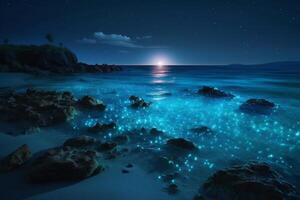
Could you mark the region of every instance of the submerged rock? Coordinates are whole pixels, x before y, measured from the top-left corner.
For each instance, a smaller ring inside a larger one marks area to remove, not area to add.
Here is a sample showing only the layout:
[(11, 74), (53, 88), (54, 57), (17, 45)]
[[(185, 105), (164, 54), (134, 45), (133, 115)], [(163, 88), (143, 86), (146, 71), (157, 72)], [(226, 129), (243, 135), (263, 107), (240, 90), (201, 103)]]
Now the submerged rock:
[(75, 108), (74, 106), (76, 102), (73, 97), (71, 93), (67, 92), (44, 91), (40, 90), (29, 89), (24, 93), (15, 94), (13, 93), (9, 94), (0, 97), (0, 119), (7, 121), (19, 122), (23, 121), (32, 123), (33, 125), (40, 126), (47, 126), (67, 121), (73, 118), (76, 112)]
[(139, 97), (135, 96), (130, 96), (129, 99), (131, 102), (131, 107), (136, 108), (145, 108), (150, 106), (151, 102), (147, 102), (143, 99)]
[(177, 185), (178, 184), (172, 183), (170, 184), (169, 184), (167, 188), (166, 188), (168, 193), (171, 194), (175, 194), (179, 192), (179, 189)]
[(106, 107), (103, 102), (96, 99), (90, 96), (85, 96), (81, 98), (78, 102), (79, 105), (85, 108), (92, 109), (106, 110), (105, 109)]
[(159, 130), (155, 128), (153, 128), (150, 130), (150, 134), (154, 136), (159, 136), (163, 134), (164, 132)]
[(96, 143), (98, 141), (94, 138), (89, 136), (82, 135), (84, 136), (79, 136), (72, 138), (69, 139), (64, 142), (63, 146), (76, 147), (83, 147), (91, 145)]
[(210, 127), (205, 126), (202, 126), (198, 127), (190, 129), (193, 133), (195, 133), (199, 135), (211, 135), (213, 133), (212, 129), (208, 128)]
[(181, 138), (173, 138), (175, 139), (170, 139), (167, 141), (167, 145), (171, 147), (174, 147), (179, 148), (185, 150), (196, 150), (197, 148), (194, 143), (185, 139)]
[(90, 177), (100, 172), (104, 169), (102, 165), (97, 162), (96, 158), (97, 152), (89, 150), (76, 149), (64, 147), (65, 148), (58, 148), (49, 150), (41, 156), (35, 160), (29, 170), (29, 179), (33, 182), (40, 182), (63, 181), (78, 180)]
[(129, 136), (127, 135), (119, 135), (115, 137), (114, 136), (113, 141), (114, 141), (119, 144), (124, 144), (129, 142), (130, 140)]
[(240, 110), (247, 113), (262, 114), (270, 114), (275, 107), (275, 105), (274, 103), (264, 99), (248, 99), (247, 101), (243, 103), (240, 107)]
[(96, 123), (93, 127), (89, 127), (88, 130), (89, 132), (94, 133), (98, 133), (103, 132), (113, 129), (117, 128), (116, 127), (116, 123), (112, 122), (108, 124), (104, 124)]
[(13, 170), (18, 168), (31, 158), (31, 152), (29, 148), (26, 144), (24, 144), (18, 148), (13, 152), (6, 157), (0, 161), (0, 172), (4, 172)]
[(97, 149), (97, 150), (102, 151), (112, 151), (116, 149), (117, 145), (117, 143), (111, 142), (106, 142), (101, 144), (100, 144), (98, 148)]
[(234, 95), (225, 92), (216, 88), (207, 86), (203, 86), (203, 88), (198, 90), (198, 94), (200, 94), (207, 97), (216, 98), (234, 98)]
[(248, 164), (237, 166), (230, 168), (218, 171), (211, 176), (203, 185), (203, 189), (205, 194), (209, 197), (213, 199), (220, 199), (229, 200), (233, 199), (240, 200), (254, 200), (252, 199), (260, 200), (273, 199), (271, 200), (294, 199), (300, 199), (299, 193), (296, 191), (295, 187), (288, 183), (283, 180), (281, 176), (265, 163), (258, 163), (254, 162)]

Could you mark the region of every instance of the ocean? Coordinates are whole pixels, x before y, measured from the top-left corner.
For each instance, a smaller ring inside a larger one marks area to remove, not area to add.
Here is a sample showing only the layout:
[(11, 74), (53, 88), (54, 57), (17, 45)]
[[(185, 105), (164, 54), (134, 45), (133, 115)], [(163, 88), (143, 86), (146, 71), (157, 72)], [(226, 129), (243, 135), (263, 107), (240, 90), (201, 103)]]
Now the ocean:
[[(237, 164), (242, 164), (251, 161), (258, 161), (267, 162), (283, 176), (289, 182), (300, 188), (300, 89), (300, 67), (241, 66), (243, 65), (215, 66), (206, 66), (123, 66), (123, 71), (104, 74), (86, 74), (43, 76), (7, 73), (0, 73), (0, 91), (11, 89), (21, 92), (29, 88), (63, 91), (71, 91), (78, 99), (84, 95), (90, 95), (104, 102), (107, 106), (106, 112), (81, 112), (67, 125), (62, 125), (41, 129), (45, 135), (7, 136), (6, 132), (20, 132), (22, 127), (0, 124), (2, 134), (0, 155), (4, 156), (20, 143), (27, 141), (32, 147), (34, 152), (63, 143), (63, 138), (67, 138), (75, 135), (86, 134), (86, 128), (93, 126), (96, 122), (105, 123), (114, 122), (118, 125), (116, 130), (95, 136), (102, 141), (131, 130), (143, 128), (149, 129), (154, 128), (163, 131), (166, 137), (155, 137), (130, 143), (130, 148), (140, 147), (144, 149), (150, 149), (153, 154), (159, 154), (167, 139), (180, 137), (190, 140), (199, 148), (198, 152), (185, 155), (184, 162), (172, 163), (177, 171), (187, 177), (186, 181), (178, 180), (178, 184), (183, 192), (176, 199), (190, 199), (207, 177), (217, 170)], [(239, 106), (249, 98), (263, 98), (275, 103), (276, 107), (270, 115), (262, 115), (248, 114), (240, 111)], [(234, 99), (212, 99), (201, 96), (196, 92), (203, 86), (212, 86), (235, 95)], [(152, 178), (160, 184), (161, 173), (158, 171), (150, 172), (151, 159), (143, 157), (134, 157), (134, 162), (149, 173)], [(138, 96), (152, 103), (148, 109), (132, 109), (128, 98), (132, 95)], [(49, 199), (66, 194), (62, 188), (58, 194), (49, 195), (45, 192), (25, 192), (23, 188), (22, 198), (28, 198), (43, 194), (43, 196), (37, 196), (36, 199)], [(201, 126), (208, 126), (214, 133), (208, 136), (199, 136), (190, 130)], [(139, 195), (140, 199), (148, 196), (147, 192)], [(25, 140), (15, 139), (19, 137)]]

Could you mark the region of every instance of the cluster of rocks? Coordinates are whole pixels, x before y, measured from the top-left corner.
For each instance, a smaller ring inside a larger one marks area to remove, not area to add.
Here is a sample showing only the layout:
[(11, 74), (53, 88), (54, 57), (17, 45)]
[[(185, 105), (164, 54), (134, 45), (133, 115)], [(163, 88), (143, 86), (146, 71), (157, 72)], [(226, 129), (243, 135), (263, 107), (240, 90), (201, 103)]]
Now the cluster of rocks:
[[(272, 112), (276, 105), (274, 103), (264, 99), (249, 99), (241, 105), (240, 108), (241, 111), (246, 113), (253, 114), (269, 114)], [(216, 88), (207, 86), (203, 86), (202, 88), (198, 90), (198, 94), (200, 94), (207, 97), (216, 98), (227, 98), (231, 99), (235, 97), (234, 95), (223, 91)]]
[[(117, 156), (117, 143), (111, 142), (102, 142), (90, 136), (78, 136), (66, 140), (63, 145), (43, 152), (31, 162), (28, 162), (27, 172), (27, 176), (30, 181), (36, 183), (59, 181), (71, 181), (84, 179), (99, 173), (104, 170), (104, 166), (99, 161), (101, 157), (110, 159)], [(23, 145), (0, 161), (0, 172), (6, 172), (11, 171), (23, 166), (31, 157), (31, 151), (27, 145)], [(132, 168), (129, 165), (128, 168)]]
[(7, 121), (28, 121), (35, 125), (42, 126), (47, 126), (62, 122), (68, 121), (70, 119), (74, 116), (76, 112), (75, 107), (76, 102), (74, 98), (71, 93), (67, 92), (43, 91), (29, 89), (24, 93), (10, 93), (0, 96), (0, 119)]
[[(203, 185), (203, 194), (211, 199), (220, 199), (229, 200), (233, 199), (242, 200), (254, 200), (252, 199), (261, 200), (269, 199), (276, 200), (283, 200), (281, 199), (293, 200), (300, 199), (300, 195), (296, 190), (294, 186), (288, 183), (282, 179), (282, 177), (267, 164), (263, 163), (252, 162), (248, 164), (236, 166), (226, 169), (215, 172)], [(203, 197), (200, 193), (195, 199), (203, 199)]]
[(47, 72), (56, 73), (104, 73), (123, 70), (119, 67), (114, 65), (91, 65), (82, 63), (78, 63), (76, 55), (72, 52), (69, 49), (52, 45), (43, 45), (39, 46), (33, 45), (0, 45), (0, 72), (12, 72), (35, 73), (43, 73)]
[(151, 102), (147, 102), (143, 99), (139, 97), (135, 96), (130, 96), (129, 99), (131, 102), (131, 107), (134, 108), (145, 108), (150, 106)]
[(73, 95), (69, 92), (44, 91), (40, 90), (29, 89), (23, 93), (18, 93), (10, 92), (0, 95), (0, 120), (6, 121), (19, 122), (25, 121), (30, 123), (34, 126), (48, 126), (67, 121), (71, 119), (75, 116), (77, 107), (83, 108), (103, 110), (105, 109), (105, 105), (100, 101), (88, 96), (85, 96), (77, 102)]
[(203, 86), (202, 88), (198, 90), (198, 94), (200, 94), (206, 97), (215, 98), (228, 98), (230, 99), (236, 97), (233, 94), (227, 93), (223, 91), (216, 88), (207, 86)]

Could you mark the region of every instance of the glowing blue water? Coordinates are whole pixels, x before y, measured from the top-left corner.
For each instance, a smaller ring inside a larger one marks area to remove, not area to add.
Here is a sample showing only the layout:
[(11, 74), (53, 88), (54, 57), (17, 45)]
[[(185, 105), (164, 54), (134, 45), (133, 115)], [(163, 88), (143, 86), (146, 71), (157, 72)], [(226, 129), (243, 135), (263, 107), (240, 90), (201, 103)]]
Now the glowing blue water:
[[(212, 66), (200, 67), (192, 66), (170, 67), (129, 67), (124, 67), (124, 71), (109, 74), (60, 76), (52, 77), (35, 77), (27, 75), (0, 74), (2, 87), (15, 87), (20, 90), (30, 87), (35, 87), (47, 89), (67, 90), (72, 92), (78, 97), (88, 94), (102, 100), (109, 106), (105, 113), (92, 113), (87, 115), (81, 114), (72, 123), (74, 130), (79, 130), (83, 127), (94, 125), (97, 121), (102, 122), (116, 121), (118, 125), (118, 130), (121, 131), (144, 127), (149, 128), (155, 127), (174, 137), (183, 137), (191, 140), (197, 144), (201, 151), (200, 155), (189, 154), (186, 158), (186, 162), (181, 166), (174, 164), (180, 170), (192, 171), (196, 168), (209, 170), (214, 170), (226, 166), (230, 163), (252, 160), (261, 160), (270, 162), (284, 173), (295, 184), (299, 186), (297, 179), (300, 169), (300, 160), (299, 156), (300, 150), (300, 68), (294, 69), (287, 69), (283, 67), (279, 69), (262, 69), (255, 67), (221, 66)], [(238, 108), (247, 98), (264, 98), (276, 103), (278, 107), (271, 116), (258, 116), (241, 113)], [(233, 100), (211, 100), (195, 94), (198, 89), (204, 85), (214, 86), (237, 95)], [(134, 110), (129, 107), (130, 103), (127, 98), (131, 95), (136, 95), (154, 103), (148, 109)], [(199, 137), (188, 130), (202, 125), (208, 126), (214, 130), (215, 135), (210, 137)], [(150, 145), (157, 144), (157, 148), (166, 141), (162, 138), (158, 137), (148, 141)]]

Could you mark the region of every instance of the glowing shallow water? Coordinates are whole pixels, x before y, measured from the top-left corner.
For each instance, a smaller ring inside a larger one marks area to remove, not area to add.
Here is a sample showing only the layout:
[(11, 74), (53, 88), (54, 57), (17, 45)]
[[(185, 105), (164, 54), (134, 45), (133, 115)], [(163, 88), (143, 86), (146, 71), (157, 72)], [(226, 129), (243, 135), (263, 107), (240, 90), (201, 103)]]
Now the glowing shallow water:
[[(182, 137), (192, 140), (200, 149), (199, 154), (195, 155), (190, 154), (186, 155), (184, 163), (180, 165), (174, 164), (178, 171), (183, 171), (203, 179), (216, 170), (230, 165), (234, 163), (242, 163), (251, 160), (260, 160), (269, 162), (299, 188), (300, 184), (297, 180), (300, 169), (299, 147), (300, 141), (300, 68), (291, 70), (267, 70), (252, 68), (246, 70), (241, 67), (217, 66), (197, 67), (193, 66), (171, 67), (150, 67), (126, 66), (123, 72), (95, 75), (86, 74), (69, 76), (40, 77), (18, 74), (0, 74), (2, 88), (11, 87), (21, 91), (29, 87), (71, 91), (77, 98), (87, 94), (102, 100), (109, 106), (105, 113), (99, 113), (81, 114), (71, 122), (74, 132), (69, 131), (70, 134), (78, 134), (84, 127), (94, 125), (97, 121), (104, 123), (111, 121), (117, 122), (119, 132), (139, 128), (156, 128), (163, 131), (171, 137)], [(238, 108), (240, 104), (249, 98), (265, 98), (276, 103), (278, 107), (271, 116), (258, 116), (241, 113)], [(195, 94), (198, 89), (204, 85), (215, 86), (238, 96), (232, 100), (211, 100)], [(130, 103), (127, 98), (131, 95), (136, 95), (154, 103), (148, 109), (134, 110), (129, 107)], [(208, 137), (199, 137), (188, 130), (202, 125), (208, 126), (214, 130), (215, 135)], [(159, 151), (161, 146), (166, 142), (164, 138), (157, 137), (147, 141), (151, 147)], [(112, 137), (115, 133), (111, 132), (102, 137)]]

